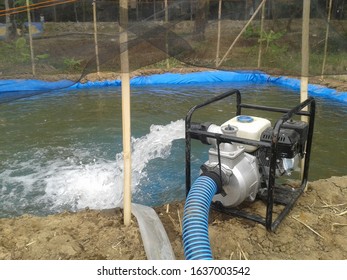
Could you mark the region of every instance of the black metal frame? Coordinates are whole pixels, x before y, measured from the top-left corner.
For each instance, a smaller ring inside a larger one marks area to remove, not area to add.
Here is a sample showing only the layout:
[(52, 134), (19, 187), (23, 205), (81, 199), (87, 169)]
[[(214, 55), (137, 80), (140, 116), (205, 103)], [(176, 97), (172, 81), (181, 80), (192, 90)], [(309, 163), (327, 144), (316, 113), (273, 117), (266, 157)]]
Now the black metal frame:
[[(293, 207), (297, 200), (305, 190), (307, 184), (313, 132), (315, 115), (315, 100), (310, 97), (295, 107), (291, 109), (280, 108), (246, 104), (241, 103), (241, 93), (237, 90), (232, 90), (212, 98), (203, 103), (192, 107), (186, 116), (185, 125), (185, 149), (186, 157), (185, 161), (186, 167), (186, 196), (191, 188), (191, 139), (198, 139), (199, 136), (207, 137), (216, 139), (218, 147), (220, 143), (229, 143), (233, 142), (267, 148), (270, 150), (270, 156), (269, 179), (266, 187), (267, 191), (261, 198), (266, 201), (266, 216), (263, 217), (259, 215), (246, 212), (241, 209), (223, 207), (220, 203), (212, 203), (211, 208), (218, 211), (236, 216), (245, 218), (259, 223), (265, 226), (267, 230), (274, 231)], [(226, 136), (226, 135), (193, 129), (191, 125), (192, 116), (196, 110), (203, 108), (210, 104), (221, 100), (232, 95), (236, 95), (236, 116), (241, 114), (242, 108), (253, 109), (274, 112), (283, 113), (282, 117), (278, 119), (273, 128), (271, 142), (251, 140), (234, 136)], [(300, 187), (294, 188), (287, 185), (276, 185), (276, 168), (277, 144), (280, 130), (283, 123), (292, 118), (295, 115), (307, 116), (309, 120), (308, 136), (304, 152), (305, 158), (302, 178)], [(273, 208), (274, 204), (279, 204), (285, 206), (273, 222)], [(219, 158), (219, 166), (220, 164), (220, 156)]]

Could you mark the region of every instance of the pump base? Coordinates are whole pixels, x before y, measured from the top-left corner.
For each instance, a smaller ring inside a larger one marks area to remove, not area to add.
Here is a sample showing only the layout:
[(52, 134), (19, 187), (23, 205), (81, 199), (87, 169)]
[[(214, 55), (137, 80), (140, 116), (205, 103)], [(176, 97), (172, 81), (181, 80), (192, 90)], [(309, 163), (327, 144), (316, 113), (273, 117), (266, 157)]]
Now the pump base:
[[(269, 229), (273, 232), (282, 221), (293, 207), (297, 200), (301, 196), (305, 189), (305, 184), (299, 187), (295, 187), (288, 185), (276, 185), (274, 188), (274, 204), (279, 205), (283, 205), (280, 213), (274, 220), (271, 224)], [(229, 208), (225, 207), (220, 203), (216, 202), (211, 204), (211, 209), (229, 215), (244, 218), (261, 224), (267, 227), (268, 223), (266, 217), (251, 213), (247, 206), (247, 205), (236, 207), (238, 208)], [(260, 194), (258, 194), (257, 199), (261, 200), (266, 203), (269, 196), (267, 190), (263, 190), (265, 191)], [(272, 209), (271, 210), (271, 216), (273, 216)]]

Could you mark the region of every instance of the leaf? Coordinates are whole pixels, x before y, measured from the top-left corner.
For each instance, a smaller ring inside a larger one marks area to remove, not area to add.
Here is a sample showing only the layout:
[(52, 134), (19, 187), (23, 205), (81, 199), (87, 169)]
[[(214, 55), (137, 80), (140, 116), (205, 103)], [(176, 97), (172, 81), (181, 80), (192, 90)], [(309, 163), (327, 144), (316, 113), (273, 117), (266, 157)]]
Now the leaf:
[(40, 55), (36, 55), (36, 58), (39, 59), (47, 59), (49, 56), (49, 54), (42, 54)]
[(21, 50), (25, 48), (27, 46), (25, 38), (20, 38), (18, 39), (17, 39), (15, 43), (16, 47), (17, 50)]

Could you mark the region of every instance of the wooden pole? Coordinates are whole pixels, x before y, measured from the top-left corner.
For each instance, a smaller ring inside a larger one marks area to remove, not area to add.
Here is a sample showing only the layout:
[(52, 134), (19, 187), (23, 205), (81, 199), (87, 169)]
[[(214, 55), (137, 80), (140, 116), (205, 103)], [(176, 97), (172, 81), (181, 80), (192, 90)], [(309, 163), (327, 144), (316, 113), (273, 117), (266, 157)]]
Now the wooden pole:
[(166, 0), (164, 1), (165, 9), (165, 21), (167, 24), (169, 16), (168, 5), (168, 0)]
[(131, 126), (130, 103), (130, 77), (129, 68), (128, 45), (127, 46), (128, 38), (127, 28), (128, 24), (128, 0), (120, 0), (120, 48), (121, 70), (121, 76), (122, 84), (121, 82), (122, 98), (122, 120), (123, 142), (124, 173), (124, 198), (123, 202), (124, 212), (124, 225), (129, 226), (131, 222), (131, 194), (132, 196), (131, 187)]
[(330, 0), (329, 3), (328, 13), (327, 26), (325, 39), (324, 54), (322, 66), (321, 77), (321, 79), (324, 79), (324, 74), (326, 62), (327, 53), (328, 43), (329, 34), (330, 26), (331, 17), (332, 5), (332, 0)]
[(261, 66), (262, 53), (263, 37), (264, 28), (265, 12), (265, 3), (262, 7), (261, 21), (260, 30), (260, 36), (259, 45), (258, 62), (258, 68), (262, 67)]
[(219, 62), (217, 65), (218, 68), (223, 62), (229, 54), (232, 49), (235, 45), (236, 43), (242, 35), (253, 20), (260, 10), (263, 5), (265, 4), (266, 0), (263, 0), (260, 4), (256, 10), (253, 14), (252, 16), (243, 28), (239, 34), (235, 39), (229, 48), (226, 53), (223, 57)]
[(75, 1), (73, 6), (74, 6), (75, 20), (77, 24), (78, 22), (78, 16), (76, 3)]
[(222, 0), (219, 0), (218, 13), (218, 29), (217, 42), (216, 59), (216, 67), (218, 67), (219, 58), (220, 52), (220, 48), (221, 32), (221, 21), (222, 5)]
[[(165, 9), (165, 22), (167, 25), (169, 17), (168, 8), (168, 0), (166, 0), (164, 1)], [(166, 45), (166, 52), (167, 56), (169, 54), (169, 50), (168, 39), (167, 32), (165, 37)], [(170, 67), (170, 63), (169, 56), (166, 60), (166, 66), (168, 70)]]
[(54, 22), (57, 22), (57, 17), (56, 6), (53, 6), (53, 18)]
[(92, 2), (93, 8), (93, 14), (94, 32), (95, 49), (96, 59), (96, 64), (98, 78), (100, 75), (100, 71), (99, 54), (98, 45), (97, 28), (97, 23), (96, 6), (96, 0), (93, 0), (93, 4)]
[[(305, 101), (308, 97), (308, 87), (309, 65), (309, 35), (310, 13), (310, 0), (303, 0), (303, 4), (302, 35), (302, 62), (301, 77), (300, 98), (300, 102)], [(303, 178), (303, 174), (305, 158), (301, 159), (301, 178)], [(308, 116), (301, 116), (302, 121), (308, 122)], [(308, 110), (305, 107), (304, 110)]]
[[(10, 15), (7, 13), (6, 12), (5, 21), (6, 25), (5, 36), (5, 40), (8, 41), (10, 37), (10, 26), (11, 24), (10, 19)], [(5, 0), (5, 10), (8, 11), (10, 8), (9, 4), (9, 0)]]
[(86, 22), (86, 4), (84, 0), (82, 3), (82, 18), (83, 22)]
[(301, 102), (307, 99), (308, 95), (308, 87), (309, 65), (309, 35), (310, 13), (310, 1), (312, 0), (303, 0), (303, 10), (302, 31), (302, 60), (301, 79), (300, 100)]
[(34, 77), (36, 74), (36, 70), (34, 56), (33, 42), (32, 37), (31, 21), (31, 17), (29, 5), (30, 5), (29, 0), (26, 0), (27, 11), (28, 23), (29, 40), (30, 46), (31, 61), (32, 67), (32, 73)]

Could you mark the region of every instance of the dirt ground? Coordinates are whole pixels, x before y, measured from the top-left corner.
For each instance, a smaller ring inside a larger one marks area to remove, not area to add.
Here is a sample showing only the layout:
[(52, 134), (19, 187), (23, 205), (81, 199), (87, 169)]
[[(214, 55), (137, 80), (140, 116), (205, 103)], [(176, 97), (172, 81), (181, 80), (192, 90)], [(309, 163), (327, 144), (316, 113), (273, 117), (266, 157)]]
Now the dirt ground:
[[(209, 223), (209, 233), (214, 259), (226, 260), (231, 259), (270, 260), (278, 259), (289, 260), (321, 260), (340, 260), (347, 259), (347, 176), (319, 180), (309, 183), (308, 189), (299, 199), (295, 207), (280, 225), (275, 232), (266, 231), (262, 225), (246, 220), (225, 215), (214, 211), (210, 212)], [(134, 217), (129, 227), (124, 226), (122, 211), (118, 209), (99, 211), (87, 209), (76, 213), (64, 213), (43, 217), (25, 215), (20, 217), (8, 219), (0, 219), (0, 260), (42, 260), (75, 259), (83, 260), (106, 259), (140, 260), (147, 259), (137, 222)], [(183, 202), (163, 206), (155, 209), (169, 237), (176, 259), (184, 259), (182, 240), (181, 222), (183, 214)], [(263, 207), (260, 201), (253, 204), (254, 209)]]

